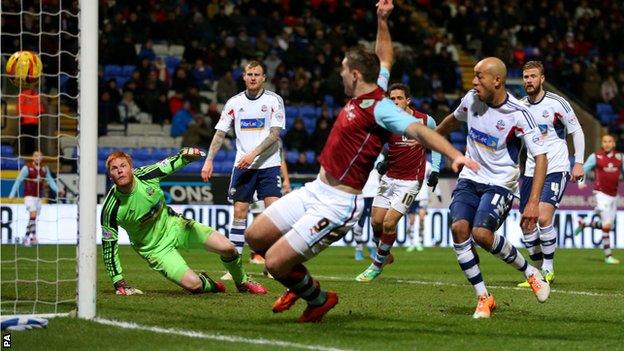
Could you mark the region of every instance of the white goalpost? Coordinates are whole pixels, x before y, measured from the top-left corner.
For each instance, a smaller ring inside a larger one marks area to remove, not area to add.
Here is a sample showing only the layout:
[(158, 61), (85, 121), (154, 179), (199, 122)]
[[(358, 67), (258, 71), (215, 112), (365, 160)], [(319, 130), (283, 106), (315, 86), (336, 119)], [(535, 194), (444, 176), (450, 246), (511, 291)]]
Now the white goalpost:
[[(0, 96), (2, 100), (2, 118), (0, 167), (2, 181), (0, 275), (0, 315), (2, 319), (31, 316), (46, 318), (73, 315), (87, 319), (94, 318), (96, 313), (97, 252), (96, 248), (98, 79), (98, 1), (80, 0), (77, 6), (70, 0), (47, 3), (42, 0), (0, 2), (1, 29), (0, 58), (1, 63)], [(44, 153), (43, 164), (51, 170), (56, 184), (72, 179), (69, 189), (72, 194), (51, 198), (41, 195), (43, 205), (35, 220), (37, 239), (32, 246), (22, 245), (20, 238), (28, 237), (32, 220), (22, 198), (9, 198), (7, 193), (22, 167), (30, 161), (31, 152), (22, 147), (25, 129), (22, 125), (21, 98), (26, 87), (42, 106), (37, 123), (38, 132), (33, 137), (36, 149)], [(9, 57), (16, 51), (33, 51), (42, 58), (43, 70), (37, 82), (26, 84), (10, 82), (5, 66)], [(78, 231), (78, 237), (70, 241), (61, 239), (64, 231)], [(57, 204), (46, 204), (46, 200), (51, 201)]]

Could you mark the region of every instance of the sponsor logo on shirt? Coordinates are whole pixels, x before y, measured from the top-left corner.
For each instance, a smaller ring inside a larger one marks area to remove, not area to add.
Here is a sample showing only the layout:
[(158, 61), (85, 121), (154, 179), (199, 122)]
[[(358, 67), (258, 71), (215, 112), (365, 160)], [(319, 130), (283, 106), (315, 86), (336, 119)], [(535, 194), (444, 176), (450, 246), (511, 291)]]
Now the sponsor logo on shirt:
[(495, 151), (498, 147), (499, 138), (480, 131), (474, 128), (470, 128), (469, 137), (479, 146), (483, 147), (492, 151)]
[(539, 124), (538, 127), (540, 131), (541, 134), (545, 136), (548, 132), (548, 125), (544, 124)]
[(365, 109), (373, 105), (374, 104), (374, 100), (372, 99), (363, 99), (359, 106), (363, 109)]
[(258, 130), (264, 129), (265, 123), (265, 119), (263, 118), (253, 118), (251, 119), (241, 119), (240, 122), (240, 126), (241, 130), (247, 131)]
[(146, 192), (148, 196), (152, 196), (154, 194), (155, 190), (151, 187), (147, 187), (146, 190)]

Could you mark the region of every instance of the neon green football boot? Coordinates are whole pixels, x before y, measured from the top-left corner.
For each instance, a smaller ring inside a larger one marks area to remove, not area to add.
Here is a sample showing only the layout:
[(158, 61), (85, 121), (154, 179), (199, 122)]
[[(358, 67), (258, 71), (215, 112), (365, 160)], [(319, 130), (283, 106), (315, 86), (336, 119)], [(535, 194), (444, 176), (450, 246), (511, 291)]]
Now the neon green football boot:
[(371, 264), (364, 272), (358, 275), (355, 279), (356, 281), (361, 282), (371, 282), (381, 274), (382, 270), (378, 268), (373, 264)]

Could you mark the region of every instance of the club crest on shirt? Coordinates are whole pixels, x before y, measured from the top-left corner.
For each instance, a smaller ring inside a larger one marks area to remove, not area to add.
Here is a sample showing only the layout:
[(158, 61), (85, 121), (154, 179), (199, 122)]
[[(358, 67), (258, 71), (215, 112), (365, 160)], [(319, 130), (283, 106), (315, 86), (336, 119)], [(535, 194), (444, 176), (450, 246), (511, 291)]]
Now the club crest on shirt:
[(268, 107), (266, 105), (262, 105), (261, 110), (262, 112), (266, 112), (268, 111)]
[(350, 102), (345, 106), (346, 118), (350, 121), (351, 121), (355, 118), (355, 114), (353, 111), (354, 107)]
[(542, 113), (542, 117), (545, 118), (549, 118), (549, 112), (548, 110), (544, 110)]
[(503, 131), (505, 128), (505, 124), (503, 120), (498, 120), (496, 125), (496, 129), (499, 131)]
[(146, 192), (148, 196), (152, 196), (155, 192), (155, 190), (151, 187), (147, 187), (146, 190)]
[(371, 99), (366, 99), (362, 100), (359, 106), (364, 109), (365, 109), (373, 105), (375, 100)]

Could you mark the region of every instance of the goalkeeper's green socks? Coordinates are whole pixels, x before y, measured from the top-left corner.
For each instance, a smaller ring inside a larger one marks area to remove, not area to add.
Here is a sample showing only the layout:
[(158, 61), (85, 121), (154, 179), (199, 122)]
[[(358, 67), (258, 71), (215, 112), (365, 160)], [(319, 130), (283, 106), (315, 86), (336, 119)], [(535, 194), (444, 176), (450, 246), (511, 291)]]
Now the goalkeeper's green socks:
[(236, 256), (227, 258), (222, 256), (221, 259), (223, 265), (226, 269), (231, 274), (234, 281), (236, 285), (240, 285), (242, 283), (247, 282), (248, 278), (247, 274), (243, 271), (241, 255)]

